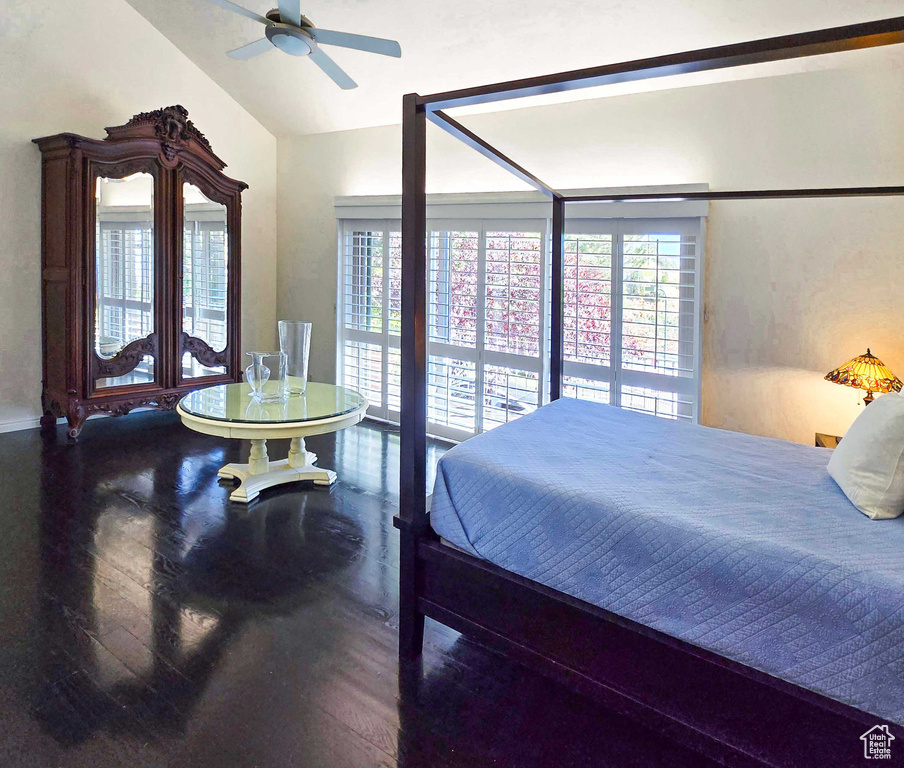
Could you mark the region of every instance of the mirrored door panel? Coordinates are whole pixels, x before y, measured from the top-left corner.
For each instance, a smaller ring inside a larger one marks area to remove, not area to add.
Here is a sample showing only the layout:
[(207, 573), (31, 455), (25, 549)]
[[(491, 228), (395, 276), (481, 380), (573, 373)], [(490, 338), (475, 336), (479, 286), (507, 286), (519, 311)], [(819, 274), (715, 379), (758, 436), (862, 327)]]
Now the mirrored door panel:
[(182, 378), (187, 379), (226, 374), (225, 358), (228, 336), (228, 267), (229, 263), (227, 221), (227, 206), (210, 199), (198, 186), (185, 182), (183, 186), (182, 311), (182, 328), (185, 335), (182, 360)]
[(97, 177), (95, 184), (95, 305), (94, 350), (98, 359), (95, 370), (97, 389), (126, 385), (147, 384), (155, 382), (155, 356), (156, 350), (155, 319), (154, 177), (148, 172), (136, 172), (120, 178)]

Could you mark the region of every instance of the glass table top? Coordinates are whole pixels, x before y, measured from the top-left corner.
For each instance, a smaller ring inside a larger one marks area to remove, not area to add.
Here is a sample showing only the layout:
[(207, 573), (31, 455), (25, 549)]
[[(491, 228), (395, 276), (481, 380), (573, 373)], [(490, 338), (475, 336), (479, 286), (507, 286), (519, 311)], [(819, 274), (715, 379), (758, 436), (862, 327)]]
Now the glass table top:
[[(261, 402), (252, 398), (249, 385), (245, 383), (219, 385), (191, 392), (180, 401), (180, 408), (188, 414), (207, 419), (230, 422), (251, 423), (289, 423), (322, 420), (350, 413), (366, 405), (366, 398), (353, 390), (329, 384), (308, 382), (305, 395), (289, 395), (284, 402)], [(300, 387), (302, 380), (287, 376), (288, 388)], [(265, 396), (275, 391), (275, 383), (267, 383), (264, 390)]]

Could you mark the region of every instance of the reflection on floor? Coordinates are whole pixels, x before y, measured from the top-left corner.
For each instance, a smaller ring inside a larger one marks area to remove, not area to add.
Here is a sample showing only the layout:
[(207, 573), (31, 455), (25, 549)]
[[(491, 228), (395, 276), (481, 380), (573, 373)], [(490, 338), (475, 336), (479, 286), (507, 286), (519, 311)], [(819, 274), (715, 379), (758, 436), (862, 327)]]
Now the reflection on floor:
[(226, 462), (247, 460), (246, 446), (188, 431), (170, 414), (149, 413), (88, 423), (78, 444), (42, 439), (36, 430), (0, 435), (0, 474), (4, 479), (0, 569), (0, 766), (245, 768), (337, 766), (703, 766), (701, 759), (430, 622), (422, 674), (406, 675), (400, 687), (397, 666), (397, 537), (390, 521), (397, 503), (398, 434), (372, 423), (308, 441), (323, 466), (338, 470), (340, 482), (330, 490), (301, 486), (270, 490), (249, 507), (228, 502), (229, 487), (217, 481), (216, 469)]

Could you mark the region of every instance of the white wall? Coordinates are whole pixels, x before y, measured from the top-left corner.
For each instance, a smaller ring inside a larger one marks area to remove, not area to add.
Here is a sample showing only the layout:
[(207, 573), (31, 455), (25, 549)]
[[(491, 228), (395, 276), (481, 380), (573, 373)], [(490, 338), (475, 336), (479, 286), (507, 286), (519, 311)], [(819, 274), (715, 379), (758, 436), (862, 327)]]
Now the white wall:
[(136, 113), (178, 103), (186, 106), (194, 123), (209, 138), (216, 153), (228, 164), (226, 173), (251, 185), (243, 196), (243, 347), (273, 344), (275, 336), (276, 230), (276, 139), (123, 0), (5, 0), (0, 17), (0, 102), (4, 106), (0, 127), (0, 430), (32, 425), (40, 415), (41, 356), (40, 277), (40, 153), (30, 139), (65, 131), (103, 138), (105, 126), (122, 124)]
[[(904, 375), (904, 335), (900, 332), (904, 305), (904, 198), (814, 201), (712, 203), (707, 242), (703, 376), (703, 423), (811, 443), (815, 431), (843, 433), (859, 410), (855, 391), (822, 381), (823, 374), (869, 347), (900, 375)], [(465, 123), (546, 181), (560, 188), (599, 187), (707, 182), (713, 189), (904, 184), (904, 84), (897, 56), (867, 50), (855, 69), (813, 72), (466, 117)], [(332, 199), (338, 195), (400, 193), (400, 129), (396, 126), (280, 140), (278, 315), (315, 321), (312, 375), (329, 381), (335, 374), (336, 232)], [(451, 192), (523, 189), (513, 178), (431, 127), (428, 157), (428, 192)]]

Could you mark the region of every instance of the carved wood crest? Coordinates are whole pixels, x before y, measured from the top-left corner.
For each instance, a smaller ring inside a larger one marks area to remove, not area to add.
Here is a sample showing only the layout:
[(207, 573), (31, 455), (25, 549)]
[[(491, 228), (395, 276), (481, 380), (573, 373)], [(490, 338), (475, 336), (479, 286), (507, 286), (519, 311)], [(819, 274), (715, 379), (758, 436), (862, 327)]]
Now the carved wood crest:
[(127, 125), (137, 125), (145, 123), (153, 124), (156, 135), (160, 139), (165, 157), (171, 162), (190, 139), (194, 139), (206, 149), (212, 152), (210, 143), (188, 118), (188, 111), (180, 104), (148, 112), (140, 113), (132, 118)]
[(135, 369), (145, 355), (156, 356), (158, 351), (158, 339), (156, 333), (151, 333), (147, 337), (130, 342), (111, 358), (103, 358), (95, 353), (94, 358), (94, 379), (116, 377), (124, 375)]
[(187, 150), (204, 156), (220, 170), (226, 165), (214, 154), (210, 142), (188, 117), (188, 111), (181, 105), (172, 105), (155, 110), (136, 114), (125, 125), (106, 128), (109, 140), (118, 140), (132, 138), (156, 138), (160, 143), (161, 153), (168, 162), (172, 163), (180, 153)]
[(212, 347), (200, 338), (194, 337), (183, 331), (181, 335), (182, 345), (183, 352), (188, 352), (203, 365), (207, 367), (227, 366), (228, 362), (228, 348), (220, 352), (216, 352)]

